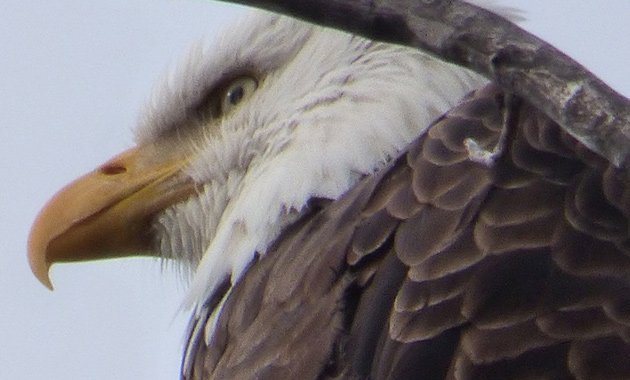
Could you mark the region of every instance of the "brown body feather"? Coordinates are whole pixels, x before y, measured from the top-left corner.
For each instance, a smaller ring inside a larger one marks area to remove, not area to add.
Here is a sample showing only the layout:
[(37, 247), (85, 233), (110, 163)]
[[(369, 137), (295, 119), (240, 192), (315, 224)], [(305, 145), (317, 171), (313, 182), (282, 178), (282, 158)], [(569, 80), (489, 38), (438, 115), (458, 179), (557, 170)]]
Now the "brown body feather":
[[(531, 105), (504, 95), (497, 87), (491, 85), (476, 92), (438, 121), (388, 168), (362, 182), (338, 201), (314, 203), (313, 210), (283, 233), (268, 254), (257, 261), (229, 294), (209, 346), (200, 334), (192, 335), (193, 364), (185, 372), (186, 379), (285, 379), (348, 378), (396, 379), (630, 379), (630, 250), (628, 224), (630, 201), (626, 175), (582, 146)], [(465, 140), (472, 139), (489, 152), (495, 148), (504, 127), (509, 135), (493, 166), (472, 161)], [(192, 322), (203, 328), (207, 316)]]

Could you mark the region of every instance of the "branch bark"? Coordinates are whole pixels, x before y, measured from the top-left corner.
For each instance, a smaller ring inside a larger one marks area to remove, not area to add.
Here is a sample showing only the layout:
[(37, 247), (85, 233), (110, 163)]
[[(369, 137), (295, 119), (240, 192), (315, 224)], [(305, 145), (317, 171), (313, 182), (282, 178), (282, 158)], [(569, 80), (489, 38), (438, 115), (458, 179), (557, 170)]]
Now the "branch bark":
[(630, 101), (613, 90), (582, 66), (552, 46), (525, 31), (502, 17), (459, 0), (275, 0), (233, 0), (232, 2), (263, 8), (323, 25), (345, 30), (371, 39), (407, 45), (425, 50), (441, 58), (472, 69), (483, 74), (503, 87), (532, 103), (585, 145), (620, 167), (630, 167)]

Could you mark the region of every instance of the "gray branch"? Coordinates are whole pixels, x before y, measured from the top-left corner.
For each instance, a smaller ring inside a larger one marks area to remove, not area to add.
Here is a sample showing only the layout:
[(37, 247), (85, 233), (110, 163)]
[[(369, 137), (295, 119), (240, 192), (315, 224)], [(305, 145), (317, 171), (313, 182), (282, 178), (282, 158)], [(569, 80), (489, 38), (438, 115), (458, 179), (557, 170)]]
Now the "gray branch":
[(630, 101), (610, 88), (582, 66), (542, 40), (526, 32), (500, 16), (458, 0), (275, 0), (234, 0), (233, 2), (259, 7), (300, 18), (312, 22), (348, 31), (371, 39), (402, 44), (423, 49), (442, 58), (482, 73), (505, 88), (535, 105), (586, 146), (607, 158), (616, 165), (626, 167), (630, 164)]

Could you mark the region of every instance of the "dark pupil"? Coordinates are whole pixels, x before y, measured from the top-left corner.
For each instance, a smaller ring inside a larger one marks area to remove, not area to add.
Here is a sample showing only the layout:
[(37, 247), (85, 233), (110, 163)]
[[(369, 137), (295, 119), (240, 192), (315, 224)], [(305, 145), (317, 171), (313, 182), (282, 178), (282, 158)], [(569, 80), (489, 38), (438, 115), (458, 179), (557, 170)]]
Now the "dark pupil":
[(228, 92), (228, 100), (230, 104), (234, 105), (238, 104), (243, 97), (244, 93), (244, 90), (242, 86), (240, 86), (235, 88)]

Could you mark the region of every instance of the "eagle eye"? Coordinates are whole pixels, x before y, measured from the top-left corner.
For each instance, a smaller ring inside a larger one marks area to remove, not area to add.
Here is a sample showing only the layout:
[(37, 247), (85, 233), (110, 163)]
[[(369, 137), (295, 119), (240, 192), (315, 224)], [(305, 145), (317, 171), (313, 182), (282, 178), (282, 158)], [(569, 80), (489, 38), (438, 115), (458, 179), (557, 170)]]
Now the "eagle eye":
[(249, 76), (243, 76), (237, 78), (226, 86), (222, 96), (221, 105), (221, 114), (226, 115), (242, 102), (250, 97), (257, 88), (258, 84), (256, 80)]

